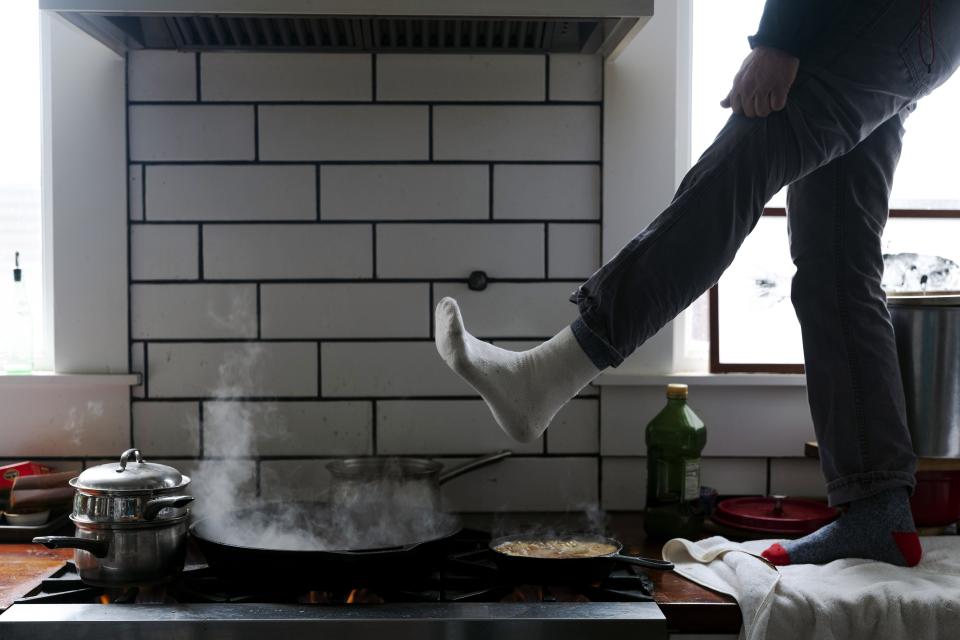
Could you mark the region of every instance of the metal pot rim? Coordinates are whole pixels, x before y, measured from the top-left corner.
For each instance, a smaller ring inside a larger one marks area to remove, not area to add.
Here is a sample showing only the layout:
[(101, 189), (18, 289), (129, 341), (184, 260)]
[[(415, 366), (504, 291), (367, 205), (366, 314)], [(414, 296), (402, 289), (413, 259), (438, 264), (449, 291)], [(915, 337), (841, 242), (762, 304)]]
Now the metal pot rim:
[(900, 292), (892, 293), (887, 296), (888, 305), (899, 307), (911, 307), (915, 306), (920, 307), (934, 306), (939, 307), (960, 307), (960, 292), (952, 291), (943, 291), (930, 293), (918, 292)]
[(189, 520), (189, 512), (182, 515), (166, 519), (158, 519), (150, 521), (138, 520), (126, 522), (118, 521), (101, 522), (84, 520), (78, 518), (73, 514), (70, 515), (70, 519), (77, 528), (92, 530), (116, 530), (139, 529), (160, 529), (170, 527)]
[(79, 481), (79, 476), (71, 479), (69, 483), (75, 490), (83, 494), (93, 496), (139, 497), (153, 497), (166, 494), (180, 492), (191, 483), (191, 478), (186, 475), (182, 475), (180, 484), (168, 487), (129, 489), (103, 489), (93, 488), (83, 485)]

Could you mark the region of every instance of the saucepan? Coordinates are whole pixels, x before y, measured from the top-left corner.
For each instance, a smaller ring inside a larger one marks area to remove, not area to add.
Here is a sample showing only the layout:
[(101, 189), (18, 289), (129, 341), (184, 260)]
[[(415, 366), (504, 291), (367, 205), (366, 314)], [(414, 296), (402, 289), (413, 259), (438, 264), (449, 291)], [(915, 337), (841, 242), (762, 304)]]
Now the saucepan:
[(659, 570), (672, 570), (674, 565), (666, 561), (622, 554), (623, 544), (616, 539), (602, 536), (581, 534), (546, 536), (528, 534), (499, 537), (492, 539), (488, 547), (493, 553), (498, 569), (518, 582), (537, 584), (590, 584), (606, 579), (618, 562)]

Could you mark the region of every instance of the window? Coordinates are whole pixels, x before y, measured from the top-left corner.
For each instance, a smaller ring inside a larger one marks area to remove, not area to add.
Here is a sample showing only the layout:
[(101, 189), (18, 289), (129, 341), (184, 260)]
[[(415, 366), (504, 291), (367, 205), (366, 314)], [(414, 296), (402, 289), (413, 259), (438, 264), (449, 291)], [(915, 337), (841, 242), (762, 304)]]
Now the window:
[[(960, 82), (949, 82), (921, 101), (916, 111), (907, 119), (903, 150), (892, 192), (891, 217), (883, 236), (883, 248), (887, 263), (883, 286), (888, 290), (941, 290), (958, 288), (960, 253), (956, 239), (960, 237), (960, 183), (955, 178), (956, 166), (953, 151), (960, 143), (960, 122), (954, 116), (960, 109)], [(743, 245), (737, 257), (711, 293), (713, 309), (704, 298), (695, 304), (688, 316), (699, 320), (688, 323), (689, 340), (705, 340), (704, 325), (711, 333), (711, 371), (801, 371), (803, 360), (799, 326), (790, 301), (790, 281), (795, 270), (790, 258), (786, 228), (785, 189), (771, 200), (763, 217)], [(692, 101), (691, 156), (694, 160), (707, 148), (730, 114), (719, 105), (749, 48), (746, 37), (755, 31), (764, 5), (763, 0), (741, 0), (736, 3), (720, 3), (707, 0), (694, 0), (692, 39)], [(943, 273), (934, 267), (955, 264), (948, 277), (904, 278), (903, 262), (931, 265), (930, 273)], [(901, 254), (919, 254), (919, 259)]]
[(4, 18), (0, 22), (0, 76), (4, 89), (4, 98), (0, 102), (0, 302), (0, 374), (4, 371), (4, 355), (10, 346), (9, 314), (13, 292), (14, 253), (20, 253), (24, 284), (27, 290), (33, 325), (33, 347), (35, 368), (50, 368), (44, 325), (44, 288), (41, 201), (41, 103), (39, 15), (35, 2), (15, 2), (4, 5)]

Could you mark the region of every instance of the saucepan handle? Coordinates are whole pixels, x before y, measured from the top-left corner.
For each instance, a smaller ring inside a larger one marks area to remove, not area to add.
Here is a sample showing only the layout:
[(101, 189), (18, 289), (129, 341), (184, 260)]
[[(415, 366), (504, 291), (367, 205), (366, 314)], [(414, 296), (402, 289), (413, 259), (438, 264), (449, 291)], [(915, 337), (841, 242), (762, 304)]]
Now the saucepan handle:
[(502, 450), (495, 453), (483, 456), (446, 470), (439, 475), (439, 484), (443, 484), (452, 479), (466, 473), (485, 466), (498, 462), (512, 454), (511, 450)]
[(615, 554), (610, 557), (618, 561), (647, 568), (663, 570), (673, 570), (674, 564), (668, 561), (641, 557), (631, 556), (623, 554)]
[(154, 520), (161, 510), (169, 507), (178, 508), (186, 505), (194, 500), (194, 496), (184, 495), (177, 496), (166, 496), (152, 499), (147, 502), (144, 508), (143, 515), (144, 520), (150, 521)]
[(71, 548), (84, 550), (99, 558), (103, 558), (107, 555), (109, 548), (109, 541), (76, 537), (58, 536), (33, 537), (33, 543), (42, 545), (52, 549), (65, 548)]

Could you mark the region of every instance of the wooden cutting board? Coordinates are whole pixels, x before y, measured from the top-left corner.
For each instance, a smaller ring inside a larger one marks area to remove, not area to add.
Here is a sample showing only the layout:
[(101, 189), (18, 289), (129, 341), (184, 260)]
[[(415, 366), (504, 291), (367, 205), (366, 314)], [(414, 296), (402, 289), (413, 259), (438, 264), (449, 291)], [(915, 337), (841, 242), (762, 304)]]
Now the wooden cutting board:
[(17, 598), (21, 597), (65, 565), (66, 561), (73, 557), (73, 549), (48, 549), (40, 545), (32, 544), (1, 544), (0, 549), (0, 611), (7, 609)]

